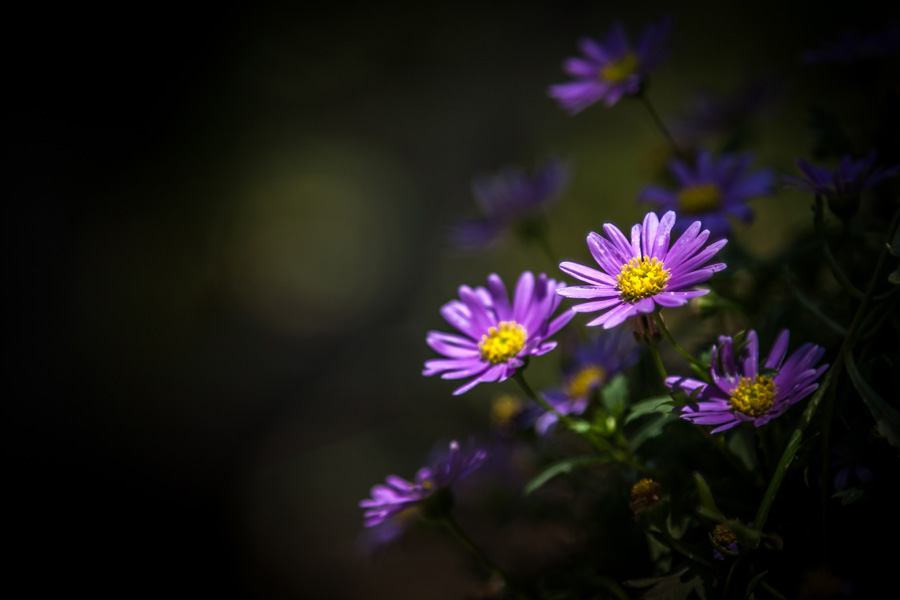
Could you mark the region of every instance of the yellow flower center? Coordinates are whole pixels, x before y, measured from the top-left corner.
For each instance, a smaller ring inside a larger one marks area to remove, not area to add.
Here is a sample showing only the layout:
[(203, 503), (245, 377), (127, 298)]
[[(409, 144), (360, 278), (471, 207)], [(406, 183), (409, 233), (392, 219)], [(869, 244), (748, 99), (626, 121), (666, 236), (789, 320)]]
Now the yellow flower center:
[(641, 299), (653, 296), (665, 289), (666, 283), (670, 276), (670, 272), (664, 268), (663, 262), (655, 257), (651, 259), (646, 255), (641, 259), (633, 258), (626, 264), (621, 266), (621, 273), (616, 277), (617, 287), (624, 299), (633, 303)]
[(527, 332), (523, 326), (513, 321), (499, 322), (499, 327), (490, 327), (488, 333), (482, 336), (482, 340), (479, 344), (482, 358), (494, 364), (504, 363), (519, 353), (524, 346), (527, 338)]
[(679, 203), (682, 213), (695, 214), (714, 211), (720, 207), (722, 199), (720, 190), (715, 184), (711, 183), (697, 185), (691, 185), (681, 191), (678, 196)]
[(522, 410), (522, 404), (518, 397), (506, 394), (495, 399), (492, 404), (491, 409), (491, 417), (493, 421), (499, 424), (506, 424), (511, 422)]
[(721, 547), (726, 548), (730, 545), (737, 542), (737, 538), (731, 529), (722, 524), (717, 524), (714, 529), (712, 535), (713, 540)]
[(626, 80), (638, 70), (640, 63), (638, 57), (632, 52), (628, 52), (622, 58), (610, 62), (602, 67), (599, 74), (600, 78), (610, 83), (620, 83)]
[(774, 381), (767, 377), (757, 374), (752, 381), (745, 377), (741, 379), (738, 385), (731, 394), (730, 403), (733, 409), (746, 415), (755, 418), (767, 414), (773, 405), (773, 401), (776, 391)]
[(632, 486), (631, 497), (633, 499), (654, 497), (659, 495), (661, 490), (661, 485), (651, 479), (642, 479)]
[(602, 367), (596, 366), (587, 366), (579, 371), (570, 381), (567, 388), (567, 395), (571, 398), (582, 398), (587, 396), (592, 389), (602, 382), (605, 378), (605, 371)]

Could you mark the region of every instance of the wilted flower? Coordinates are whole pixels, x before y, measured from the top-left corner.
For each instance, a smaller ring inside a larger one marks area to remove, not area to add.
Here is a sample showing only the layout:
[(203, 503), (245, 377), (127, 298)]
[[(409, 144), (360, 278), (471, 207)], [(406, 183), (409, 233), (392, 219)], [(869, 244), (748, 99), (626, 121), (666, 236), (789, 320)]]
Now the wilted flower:
[(900, 25), (892, 24), (886, 30), (865, 35), (850, 29), (843, 30), (837, 42), (827, 43), (817, 49), (806, 51), (803, 55), (803, 62), (808, 64), (827, 63), (850, 63), (858, 60), (875, 59), (889, 56), (900, 52)]
[(735, 356), (734, 339), (722, 335), (712, 351), (711, 376), (713, 383), (709, 384), (693, 379), (674, 376), (667, 378), (666, 383), (672, 389), (685, 391), (697, 400), (677, 409), (679, 416), (696, 424), (715, 425), (714, 433), (729, 429), (743, 422), (749, 422), (758, 427), (781, 415), (797, 402), (811, 394), (819, 385), (815, 382), (829, 365), (816, 366), (825, 353), (824, 348), (810, 343), (804, 344), (785, 360), (790, 331), (784, 329), (778, 336), (760, 369), (757, 333), (752, 330), (747, 334), (746, 343)]
[(441, 373), (443, 379), (471, 378), (467, 383), (454, 391), (454, 395), (462, 394), (482, 382), (504, 381), (514, 374), (528, 356), (544, 354), (554, 349), (558, 343), (545, 340), (560, 330), (575, 314), (569, 309), (552, 319), (561, 301), (555, 290), (565, 285), (541, 274), (536, 278), (528, 270), (519, 277), (512, 305), (509, 301), (506, 288), (499, 276), (492, 273), (487, 280), (487, 289), (480, 287), (473, 289), (464, 285), (459, 288), (459, 300), (452, 300), (441, 308), (441, 315), (464, 336), (433, 331), (428, 332), (426, 340), (430, 347), (447, 358), (426, 361), (423, 375), (429, 376)]
[[(716, 524), (711, 535), (713, 541), (720, 547), (730, 552), (737, 552), (740, 548), (736, 535), (730, 528), (723, 524)], [(725, 556), (714, 547), (713, 555), (716, 560), (724, 560)]]
[(801, 178), (785, 175), (786, 187), (824, 196), (830, 198), (854, 197), (871, 188), (882, 180), (896, 176), (900, 170), (900, 164), (887, 168), (874, 166), (878, 154), (873, 150), (863, 159), (855, 160), (849, 155), (842, 157), (836, 171), (811, 165), (802, 159), (797, 159), (797, 164), (806, 176)]
[(705, 149), (698, 154), (693, 167), (678, 159), (672, 159), (669, 167), (679, 186), (675, 192), (654, 185), (646, 187), (639, 196), (640, 201), (655, 203), (661, 209), (677, 210), (680, 215), (698, 218), (713, 236), (730, 232), (731, 226), (728, 217), (734, 217), (746, 223), (752, 218), (752, 211), (746, 204), (748, 199), (771, 194), (775, 175), (769, 170), (751, 171), (752, 156), (748, 154), (738, 155), (724, 155), (717, 160)]
[(672, 26), (671, 20), (666, 19), (645, 27), (636, 45), (631, 44), (621, 23), (615, 22), (605, 40), (601, 43), (587, 37), (580, 40), (579, 46), (584, 56), (568, 58), (563, 64), (563, 69), (574, 81), (551, 86), (548, 91), (549, 95), (557, 100), (560, 106), (572, 115), (601, 100), (608, 106), (613, 106), (622, 96), (638, 94), (647, 75), (661, 64), (668, 54), (668, 35)]
[[(613, 376), (637, 362), (639, 347), (627, 330), (602, 331), (594, 340), (584, 344), (576, 350), (573, 362), (563, 373), (563, 386), (541, 392), (542, 397), (562, 415), (581, 414), (586, 410), (592, 394), (607, 383)], [(545, 434), (551, 426), (557, 422), (558, 416), (539, 407), (535, 407), (536, 414), (535, 429), (539, 434)]]
[(378, 484), (372, 487), (370, 499), (360, 501), (359, 506), (364, 509), (364, 527), (372, 527), (380, 525), (392, 517), (414, 507), (421, 507), (422, 503), (448, 488), (455, 482), (465, 477), (478, 468), (486, 460), (487, 454), (483, 449), (477, 448), (464, 452), (456, 441), (451, 441), (448, 453), (439, 457), (429, 466), (421, 468), (417, 473), (412, 483), (395, 475), (389, 475), (386, 479), (386, 484)]
[(661, 220), (652, 211), (644, 217), (643, 225), (633, 225), (630, 242), (616, 226), (606, 223), (603, 227), (607, 239), (592, 231), (587, 238), (588, 249), (603, 271), (570, 262), (560, 263), (561, 270), (589, 284), (585, 286), (569, 286), (556, 292), (564, 297), (593, 300), (573, 307), (574, 312), (591, 312), (608, 309), (604, 314), (590, 322), (588, 326), (603, 325), (607, 330), (636, 315), (655, 311), (657, 307), (675, 307), (684, 305), (692, 298), (708, 293), (708, 290), (687, 289), (708, 279), (726, 266), (723, 262), (704, 266), (728, 241), (724, 239), (703, 247), (710, 234), (708, 230), (700, 231), (701, 224), (696, 220), (670, 248), (670, 233), (676, 222), (675, 212), (669, 210)]
[(454, 245), (465, 248), (477, 249), (485, 247), (496, 241), (504, 231), (515, 225), (528, 225), (530, 220), (551, 207), (565, 191), (571, 176), (569, 167), (557, 158), (537, 168), (533, 174), (529, 174), (518, 168), (508, 168), (493, 176), (480, 177), (473, 182), (473, 192), (483, 217), (459, 221), (451, 229), (450, 236)]
[(629, 506), (634, 514), (636, 520), (639, 520), (640, 514), (643, 510), (656, 504), (660, 499), (662, 489), (660, 484), (650, 479), (642, 479), (635, 484), (631, 490), (631, 499)]

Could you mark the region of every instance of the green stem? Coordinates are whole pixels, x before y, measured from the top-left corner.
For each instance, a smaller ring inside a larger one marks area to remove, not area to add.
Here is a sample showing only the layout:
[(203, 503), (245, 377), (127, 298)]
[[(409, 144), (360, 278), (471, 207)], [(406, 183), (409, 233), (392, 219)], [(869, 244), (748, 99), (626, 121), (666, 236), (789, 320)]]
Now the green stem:
[(683, 349), (675, 340), (673, 336), (666, 326), (662, 319), (659, 311), (658, 310), (653, 313), (654, 318), (659, 326), (660, 330), (666, 339), (681, 356), (699, 368), (703, 371), (709, 371), (709, 365), (707, 365)]
[[(525, 379), (521, 369), (516, 371), (514, 378), (522, 389), (526, 396), (554, 415), (571, 430), (585, 438), (599, 451), (607, 453), (620, 463), (630, 467), (644, 474), (648, 473), (648, 468), (637, 462), (623, 450), (615, 447), (605, 438), (596, 434), (587, 423), (575, 420), (561, 413), (534, 391)], [(578, 422), (583, 423), (586, 427), (580, 426)]]
[(637, 96), (645, 107), (659, 130), (667, 141), (674, 154), (680, 157), (685, 156), (676, 143), (671, 133), (665, 125), (650, 101), (645, 90), (642, 90)]
[(761, 581), (759, 585), (768, 593), (774, 597), (778, 600), (787, 600), (787, 598), (770, 585), (764, 581)]
[(657, 346), (654, 342), (648, 346), (652, 357), (664, 385), (668, 377), (667, 372), (661, 360), (658, 350)]
[(517, 597), (524, 599), (529, 598), (523, 594), (510, 584), (510, 580), (500, 568), (487, 557), (484, 553), (468, 536), (461, 528), (454, 518), (449, 514), (439, 519), (450, 532), (456, 540), (488, 571), (503, 582), (504, 586), (515, 593)]

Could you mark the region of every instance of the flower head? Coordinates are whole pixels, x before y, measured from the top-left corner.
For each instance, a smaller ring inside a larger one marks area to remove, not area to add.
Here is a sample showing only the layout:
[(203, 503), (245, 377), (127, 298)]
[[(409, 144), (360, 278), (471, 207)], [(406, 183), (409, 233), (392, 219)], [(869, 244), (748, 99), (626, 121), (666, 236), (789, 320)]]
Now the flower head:
[[(582, 414), (586, 409), (593, 393), (608, 383), (612, 377), (637, 362), (639, 349), (632, 335), (626, 329), (625, 330), (604, 331), (593, 340), (584, 344), (576, 350), (574, 361), (563, 373), (563, 386), (542, 392), (542, 397), (562, 415)], [(559, 419), (556, 414), (546, 411), (539, 407), (535, 407), (531, 416), (535, 421), (535, 430), (543, 436)]]
[[(449, 487), (455, 482), (467, 476), (479, 467), (487, 457), (487, 453), (482, 449), (477, 448), (469, 451), (462, 451), (457, 441), (451, 441), (448, 453), (440, 456), (429, 465), (420, 469), (412, 482), (406, 480), (395, 475), (389, 475), (386, 479), (386, 484), (377, 484), (371, 488), (371, 498), (360, 501), (359, 506), (364, 509), (364, 526), (368, 528), (380, 525), (392, 517), (419, 505)], [(392, 529), (390, 533), (395, 537), (397, 533)]]
[(728, 217), (732, 216), (747, 223), (752, 217), (752, 210), (746, 205), (746, 201), (752, 198), (771, 194), (775, 175), (769, 170), (751, 171), (752, 156), (748, 154), (738, 155), (724, 155), (717, 160), (705, 149), (698, 154), (693, 167), (678, 159), (670, 161), (670, 170), (678, 183), (678, 190), (673, 192), (658, 186), (649, 186), (642, 191), (639, 197), (641, 201), (656, 203), (662, 209), (678, 210), (679, 214), (699, 218), (713, 235), (728, 233), (731, 228)]
[(590, 38), (583, 38), (579, 45), (584, 57), (572, 57), (563, 62), (563, 70), (575, 80), (551, 86), (547, 93), (556, 100), (562, 108), (571, 114), (575, 114), (595, 103), (602, 100), (606, 106), (612, 106), (623, 96), (638, 93), (647, 75), (661, 64), (668, 54), (668, 35), (672, 26), (671, 20), (667, 19), (645, 26), (636, 45), (631, 44), (621, 23), (615, 21), (604, 41), (600, 42)]
[[(739, 551), (740, 545), (734, 532), (726, 525), (720, 523), (715, 526), (711, 535), (711, 539), (720, 547), (732, 553)], [(713, 553), (714, 559), (722, 561), (725, 557), (718, 549), (714, 548)]]
[(715, 273), (726, 268), (724, 263), (705, 265), (728, 241), (724, 239), (703, 247), (710, 234), (708, 230), (700, 231), (701, 223), (697, 221), (690, 225), (670, 248), (670, 234), (676, 222), (675, 212), (669, 210), (660, 220), (653, 211), (646, 215), (642, 225), (633, 225), (630, 242), (616, 226), (606, 223), (603, 228), (607, 238), (592, 231), (587, 238), (588, 248), (601, 269), (600, 271), (572, 262), (560, 263), (561, 270), (589, 284), (584, 286), (569, 286), (556, 292), (565, 297), (592, 300), (572, 308), (576, 312), (590, 312), (606, 310), (604, 314), (590, 322), (588, 326), (603, 325), (607, 330), (633, 316), (655, 311), (657, 307), (675, 307), (684, 305), (692, 298), (706, 294), (709, 290), (690, 290), (691, 286), (707, 280)]
[(842, 157), (836, 171), (811, 165), (802, 159), (797, 159), (797, 164), (806, 177), (799, 178), (785, 175), (786, 187), (824, 196), (828, 198), (842, 198), (859, 196), (863, 192), (868, 190), (881, 181), (896, 176), (900, 171), (900, 164), (887, 168), (874, 166), (878, 154), (873, 150), (863, 159), (855, 160), (848, 155)]
[(459, 288), (459, 300), (452, 300), (441, 308), (441, 315), (463, 335), (451, 334), (434, 331), (428, 332), (426, 341), (430, 347), (447, 358), (426, 361), (423, 375), (429, 376), (441, 373), (443, 379), (471, 378), (467, 383), (454, 391), (454, 395), (462, 394), (482, 382), (503, 381), (513, 375), (528, 356), (544, 354), (554, 349), (558, 343), (545, 340), (560, 330), (575, 314), (569, 309), (552, 318), (561, 301), (555, 290), (565, 285), (540, 274), (536, 279), (531, 272), (525, 271), (519, 278), (511, 305), (504, 284), (498, 275), (492, 273), (487, 280), (487, 289), (480, 287), (473, 289), (464, 285)]
[(691, 378), (669, 377), (665, 382), (671, 389), (680, 389), (692, 395), (696, 401), (676, 409), (681, 417), (696, 424), (715, 425), (714, 433), (729, 429), (743, 422), (749, 422), (758, 427), (781, 415), (791, 406), (809, 395), (819, 386), (816, 382), (829, 365), (816, 366), (826, 352), (819, 346), (808, 343), (801, 346), (785, 360), (790, 331), (784, 329), (778, 336), (761, 368), (759, 362), (759, 346), (756, 332), (752, 330), (747, 334), (746, 343), (736, 356), (734, 339), (722, 335), (712, 352), (711, 385)]
[(570, 169), (562, 160), (555, 159), (537, 168), (533, 174), (529, 174), (518, 168), (508, 168), (495, 175), (477, 178), (473, 183), (473, 192), (483, 217), (463, 220), (453, 226), (450, 233), (452, 242), (459, 247), (476, 249), (485, 247), (496, 241), (505, 230), (517, 224), (526, 225), (529, 219), (539, 215), (551, 207), (565, 191), (570, 179)]

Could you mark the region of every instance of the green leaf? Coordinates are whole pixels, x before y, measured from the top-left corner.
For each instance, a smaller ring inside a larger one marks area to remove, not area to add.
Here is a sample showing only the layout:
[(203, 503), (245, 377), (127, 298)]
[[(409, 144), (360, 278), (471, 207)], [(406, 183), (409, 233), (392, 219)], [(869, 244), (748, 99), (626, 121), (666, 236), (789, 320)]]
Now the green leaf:
[(863, 490), (856, 488), (851, 488), (837, 492), (831, 496), (834, 498), (840, 498), (842, 506), (846, 506), (860, 500), (864, 495)]
[(607, 412), (615, 417), (621, 415), (627, 403), (628, 390), (627, 381), (624, 375), (618, 373), (602, 390), (602, 403)]
[(868, 383), (858, 370), (852, 353), (848, 352), (845, 363), (850, 379), (874, 417), (879, 432), (892, 445), (900, 449), (900, 413), (883, 399)]
[(724, 517), (715, 502), (711, 490), (705, 480), (699, 472), (694, 472), (693, 475), (702, 506), (712, 513), (719, 514), (723, 521)]
[(671, 412), (671, 407), (664, 405), (667, 408), (666, 413), (656, 415), (644, 424), (630, 437), (628, 445), (630, 453), (633, 454), (648, 440), (661, 435), (666, 425), (678, 419), (678, 417)]
[(727, 438), (726, 446), (729, 451), (738, 458), (743, 465), (751, 472), (758, 468), (758, 462), (754, 443), (754, 439), (747, 429), (743, 428), (735, 428), (731, 436)]
[(625, 425), (642, 416), (655, 413), (660, 413), (664, 414), (671, 413), (672, 409), (672, 399), (668, 396), (658, 396), (635, 403), (630, 407), (629, 413), (625, 420)]
[(553, 478), (559, 475), (568, 473), (576, 469), (603, 463), (609, 462), (608, 459), (600, 457), (574, 457), (561, 460), (551, 464), (529, 482), (524, 489), (524, 494), (529, 495), (541, 487)]

